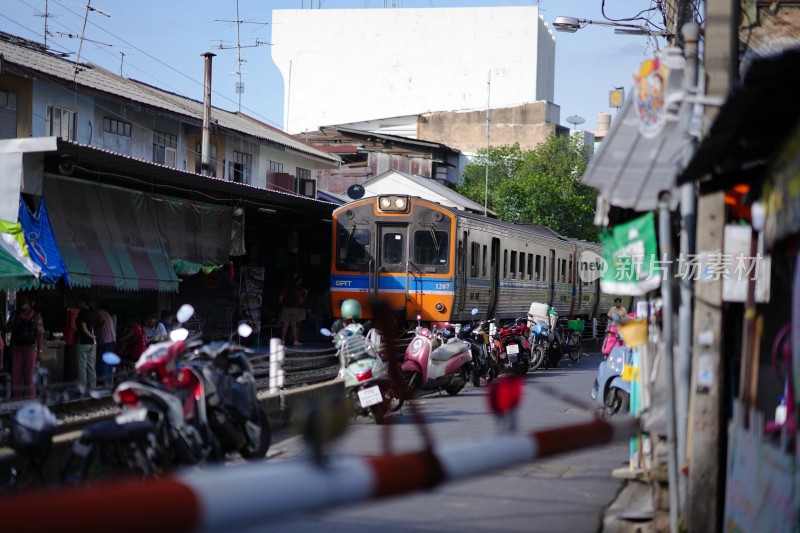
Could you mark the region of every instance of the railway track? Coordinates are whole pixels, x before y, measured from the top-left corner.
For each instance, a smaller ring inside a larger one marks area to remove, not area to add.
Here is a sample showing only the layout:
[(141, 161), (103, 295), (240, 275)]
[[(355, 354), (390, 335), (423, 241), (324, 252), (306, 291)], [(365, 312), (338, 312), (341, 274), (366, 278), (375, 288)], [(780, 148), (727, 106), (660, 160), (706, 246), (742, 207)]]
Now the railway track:
[[(56, 402), (48, 402), (48, 405), (57, 417), (59, 434), (79, 430), (86, 425), (115, 416), (120, 411), (111, 398), (112, 389), (99, 389), (94, 396), (63, 398)], [(317, 350), (306, 350), (302, 352), (287, 351), (283, 367), (285, 374), (284, 389), (290, 389), (328, 381), (337, 377), (339, 369), (339, 362), (333, 347)], [(257, 387), (260, 393), (269, 389), (269, 354), (257, 354), (251, 358), (256, 378)], [(8, 428), (8, 419), (13, 412), (26, 402), (19, 401), (0, 402), (0, 426)], [(65, 390), (70, 387), (74, 388), (76, 384), (63, 384)]]

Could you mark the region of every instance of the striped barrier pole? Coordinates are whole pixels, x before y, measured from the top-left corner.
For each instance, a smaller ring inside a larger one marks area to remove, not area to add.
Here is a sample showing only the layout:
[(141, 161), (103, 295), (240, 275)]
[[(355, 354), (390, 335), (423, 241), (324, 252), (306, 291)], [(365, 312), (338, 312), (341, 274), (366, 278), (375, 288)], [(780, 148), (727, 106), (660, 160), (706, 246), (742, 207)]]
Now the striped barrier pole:
[(360, 502), (432, 488), (447, 482), (481, 474), (519, 463), (627, 439), (639, 433), (639, 420), (627, 418), (617, 421), (594, 420), (586, 423), (537, 431), (527, 434), (499, 434), (475, 441), (443, 444), (430, 450), (382, 456), (346, 457), (331, 456), (324, 468), (307, 459), (196, 470), (146, 482), (122, 481), (100, 486), (21, 494), (0, 498), (0, 521), (5, 531), (79, 531), (86, 533), (113, 531), (139, 533), (153, 530), (222, 532), (263, 525), (280, 514), (302, 512)]

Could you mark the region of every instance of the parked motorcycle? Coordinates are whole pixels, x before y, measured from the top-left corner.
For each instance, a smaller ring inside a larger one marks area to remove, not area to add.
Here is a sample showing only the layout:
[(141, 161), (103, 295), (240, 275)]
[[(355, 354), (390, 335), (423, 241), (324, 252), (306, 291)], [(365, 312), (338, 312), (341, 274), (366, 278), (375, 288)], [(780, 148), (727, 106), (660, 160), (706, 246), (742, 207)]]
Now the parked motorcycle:
[(624, 344), (616, 324), (622, 318), (615, 314), (609, 326), (603, 346), (603, 352), (606, 356), (599, 366), (597, 374), (592, 388), (591, 395), (597, 406), (602, 409), (604, 417), (610, 418), (621, 412), (626, 414), (629, 410), (630, 398), (630, 382), (622, 380), (623, 367), (632, 363), (632, 350)]
[[(473, 386), (480, 387), (480, 379), (483, 378), (488, 382), (494, 380), (499, 374), (498, 364), (489, 342), (489, 327), (490, 321), (482, 321), (476, 322), (473, 318), (473, 321), (463, 325), (455, 325), (456, 335), (459, 339), (469, 342), (471, 346), (472, 358), (473, 356), (470, 375)], [(477, 314), (479, 309), (475, 308), (470, 312), (474, 318)]]
[[(230, 340), (213, 342), (196, 347), (188, 357), (187, 364), (201, 375), (204, 381), (206, 414), (215, 442), (213, 448), (219, 459), (227, 453), (239, 452), (242, 457), (249, 460), (260, 459), (265, 456), (271, 443), (271, 430), (268, 418), (257, 397), (256, 381), (251, 363), (248, 358), (249, 350)], [(252, 332), (252, 328), (246, 324), (240, 324), (237, 332), (240, 338), (247, 338)]]
[(24, 462), (12, 467), (9, 483), (0, 490), (20, 490), (36, 486), (45, 486), (44, 465), (49, 455), (57, 422), (55, 416), (46, 404), (47, 376), (47, 369), (40, 369), (37, 378), (39, 385), (38, 389), (44, 393), (41, 402), (30, 402), (17, 409), (11, 416), (8, 428), (0, 428), (0, 447), (7, 446), (13, 450)]
[[(364, 334), (364, 326), (354, 322), (341, 327), (335, 334), (324, 327), (320, 332), (325, 336), (332, 337), (340, 360), (346, 395), (351, 399), (354, 410), (357, 415), (372, 416), (376, 424), (382, 424), (388, 412), (400, 410), (404, 400), (401, 394), (396, 394), (391, 382), (386, 364), (379, 355), (374, 345)], [(380, 333), (371, 329), (371, 338), (380, 343)]]
[(410, 398), (416, 390), (443, 390), (452, 396), (458, 394), (470, 379), (472, 356), (470, 343), (455, 337), (445, 342), (445, 338), (451, 334), (447, 327), (422, 327), (419, 315), (414, 337), (406, 350), (401, 368), (406, 385), (406, 398)]
[(555, 309), (546, 304), (532, 303), (527, 318), (530, 332), (529, 337), (532, 365), (533, 370), (539, 370), (543, 365), (545, 369), (557, 366), (558, 361), (563, 357), (563, 349), (562, 338), (555, 326), (558, 319), (558, 315)]
[(500, 369), (505, 372), (522, 375), (526, 374), (531, 366), (531, 357), (530, 346), (527, 335), (526, 317), (520, 317), (513, 322), (500, 327), (493, 338), (493, 351), (497, 358)]

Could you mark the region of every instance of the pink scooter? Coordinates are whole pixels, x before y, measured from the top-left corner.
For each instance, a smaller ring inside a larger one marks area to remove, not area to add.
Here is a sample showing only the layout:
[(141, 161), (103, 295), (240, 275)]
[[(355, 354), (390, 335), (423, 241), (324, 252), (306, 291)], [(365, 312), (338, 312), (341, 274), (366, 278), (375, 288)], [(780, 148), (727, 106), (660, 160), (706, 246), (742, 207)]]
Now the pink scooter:
[(418, 325), (415, 331), (415, 336), (407, 348), (401, 368), (407, 387), (407, 400), (418, 390), (443, 390), (451, 395), (456, 395), (461, 391), (469, 379), (472, 361), (472, 357), (469, 342), (454, 338), (445, 341), (445, 337), (449, 335), (448, 324), (440, 328), (434, 326), (430, 329), (421, 326), (419, 322), (421, 317), (417, 316)]

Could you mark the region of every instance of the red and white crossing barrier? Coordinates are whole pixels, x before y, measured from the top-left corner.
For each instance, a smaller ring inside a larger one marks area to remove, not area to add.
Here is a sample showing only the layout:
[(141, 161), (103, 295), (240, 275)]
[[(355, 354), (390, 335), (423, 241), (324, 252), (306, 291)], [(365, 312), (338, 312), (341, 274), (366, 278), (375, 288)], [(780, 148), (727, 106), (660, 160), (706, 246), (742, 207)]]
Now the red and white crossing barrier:
[(169, 478), (144, 482), (123, 481), (99, 486), (0, 497), (0, 520), (4, 531), (80, 531), (86, 533), (113, 531), (228, 531), (265, 524), (280, 514), (302, 512), (396, 495), (429, 488), (518, 463), (627, 439), (639, 433), (639, 420), (628, 418), (611, 422), (599, 420), (524, 434), (493, 435), (477, 441), (443, 444), (431, 450), (385, 456), (359, 457), (330, 457), (326, 467), (321, 467), (308, 459), (203, 469), (179, 474)]

